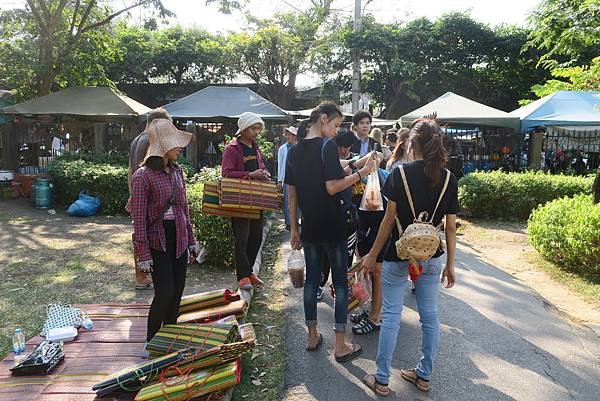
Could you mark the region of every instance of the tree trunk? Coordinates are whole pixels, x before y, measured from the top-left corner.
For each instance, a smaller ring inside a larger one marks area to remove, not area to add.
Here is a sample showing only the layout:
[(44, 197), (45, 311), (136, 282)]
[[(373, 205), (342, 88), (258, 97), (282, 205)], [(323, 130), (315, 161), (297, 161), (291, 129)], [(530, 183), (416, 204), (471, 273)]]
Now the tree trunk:
[(56, 71), (54, 65), (54, 43), (53, 36), (54, 28), (49, 21), (47, 28), (42, 30), (40, 34), (40, 39), (41, 43), (39, 57), (39, 62), (40, 66), (36, 75), (37, 91), (37, 96), (43, 96), (49, 94), (56, 75)]

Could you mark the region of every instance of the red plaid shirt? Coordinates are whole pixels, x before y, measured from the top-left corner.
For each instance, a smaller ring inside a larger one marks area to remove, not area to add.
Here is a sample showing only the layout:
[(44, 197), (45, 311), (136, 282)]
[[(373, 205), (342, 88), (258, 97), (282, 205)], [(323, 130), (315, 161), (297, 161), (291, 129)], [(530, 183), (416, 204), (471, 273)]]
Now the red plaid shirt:
[(132, 178), (131, 211), (134, 227), (134, 233), (133, 237), (134, 251), (139, 261), (145, 261), (152, 260), (150, 249), (166, 251), (165, 231), (163, 224), (163, 216), (170, 198), (175, 194), (175, 199), (172, 206), (175, 217), (177, 242), (176, 247), (176, 256), (180, 257), (190, 245), (196, 244), (192, 226), (190, 221), (188, 204), (184, 178), (181, 169), (177, 166), (171, 166), (169, 174), (164, 171), (155, 171), (146, 167), (142, 167), (135, 172)]

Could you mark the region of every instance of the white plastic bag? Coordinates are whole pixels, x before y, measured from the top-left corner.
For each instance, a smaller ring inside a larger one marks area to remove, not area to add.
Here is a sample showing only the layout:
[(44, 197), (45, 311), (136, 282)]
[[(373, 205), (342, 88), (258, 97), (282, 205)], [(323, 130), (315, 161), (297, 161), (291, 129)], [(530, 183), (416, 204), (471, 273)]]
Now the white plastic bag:
[(381, 189), (379, 179), (378, 170), (376, 167), (374, 171), (369, 174), (359, 209), (363, 211), (383, 211), (383, 201), (381, 193)]
[(288, 256), (287, 267), (291, 283), (294, 288), (301, 288), (304, 286), (305, 276), (305, 260), (302, 251), (298, 250), (292, 250)]

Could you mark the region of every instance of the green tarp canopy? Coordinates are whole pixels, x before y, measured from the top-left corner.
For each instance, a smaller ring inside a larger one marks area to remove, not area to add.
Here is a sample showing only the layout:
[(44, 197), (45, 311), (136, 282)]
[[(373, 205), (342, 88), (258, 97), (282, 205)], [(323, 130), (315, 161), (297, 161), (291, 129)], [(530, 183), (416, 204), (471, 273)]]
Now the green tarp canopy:
[(486, 126), (511, 128), (518, 132), (519, 129), (520, 119), (505, 112), (482, 104), (451, 92), (448, 92), (431, 102), (401, 117), (400, 121), (403, 127), (407, 127), (413, 120), (435, 112), (438, 120), (443, 124), (458, 125), (467, 125)]
[(178, 100), (163, 106), (173, 118), (194, 120), (199, 119), (206, 120), (226, 118), (237, 119), (243, 112), (252, 112), (259, 115), (264, 119), (287, 120), (287, 112), (271, 102), (246, 87), (210, 86)]
[(146, 113), (151, 110), (142, 104), (128, 97), (117, 90), (106, 87), (72, 87), (21, 103), (6, 107), (1, 112), (5, 114), (22, 115), (87, 116), (137, 117)]

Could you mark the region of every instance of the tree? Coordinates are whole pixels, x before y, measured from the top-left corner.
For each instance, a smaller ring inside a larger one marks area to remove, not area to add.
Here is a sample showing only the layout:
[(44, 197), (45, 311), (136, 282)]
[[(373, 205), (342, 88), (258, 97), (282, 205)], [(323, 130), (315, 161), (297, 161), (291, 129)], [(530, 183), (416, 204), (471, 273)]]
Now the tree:
[(589, 66), (561, 67), (554, 68), (551, 72), (552, 76), (560, 79), (551, 79), (542, 84), (532, 86), (531, 90), (539, 98), (546, 96), (560, 90), (585, 90), (600, 91), (600, 56), (593, 59)]
[(183, 28), (178, 26), (153, 33), (156, 48), (153, 60), (153, 71), (151, 76), (158, 79), (179, 84), (183, 82), (217, 83), (223, 82), (232, 75), (230, 69), (229, 54), (226, 50), (226, 44), (223, 37), (216, 35), (212, 35), (206, 31), (196, 28)]
[(545, 52), (540, 59), (540, 63), (547, 67), (555, 67), (561, 62), (573, 65), (583, 65), (587, 64), (600, 53), (600, 0), (544, 0), (530, 16), (529, 21), (534, 26), (529, 39), (528, 46), (537, 48)]
[(241, 73), (260, 85), (261, 91), (270, 100), (284, 108), (290, 108), (294, 97), (297, 76), (307, 68), (310, 63), (315, 51), (320, 45), (322, 36), (320, 30), (331, 14), (331, 6), (334, 0), (312, 0), (309, 10), (276, 15), (273, 19), (261, 19), (249, 16), (249, 22), (255, 26), (254, 30), (249, 33), (244, 32), (231, 34), (228, 39), (234, 64)]
[(513, 27), (491, 28), (474, 20), (468, 14), (452, 13), (433, 21), (423, 18), (404, 23), (381, 24), (371, 17), (363, 17), (363, 31), (355, 32), (350, 22), (342, 25), (331, 37), (334, 57), (329, 57), (330, 48), (319, 59), (320, 70), (327, 79), (332, 77), (347, 81), (352, 52), (357, 51), (363, 62), (362, 75), (362, 89), (371, 94), (378, 103), (385, 105), (385, 118), (395, 118), (450, 91), (501, 109), (509, 110), (517, 107), (517, 100), (528, 93), (531, 84), (549, 75), (530, 61), (535, 48), (522, 55), (520, 50), (527, 39), (527, 32)]
[[(116, 18), (136, 8), (142, 7), (157, 10), (160, 16), (169, 16), (173, 14), (165, 8), (161, 0), (124, 0), (120, 3), (107, 0), (26, 0), (27, 6), (21, 13), (16, 13), (24, 23), (19, 24), (13, 31), (17, 38), (28, 38), (30, 43), (35, 43), (35, 57), (28, 60), (33, 70), (32, 88), (37, 96), (46, 95), (57, 84), (56, 80), (65, 70), (82, 71), (76, 63), (87, 57), (98, 57), (97, 53), (90, 51), (89, 42), (99, 42), (99, 32), (105, 31)], [(206, 3), (217, 3), (222, 11), (228, 12), (233, 8), (240, 7), (246, 0), (206, 0)], [(3, 48), (9, 53), (17, 48), (18, 40), (12, 40), (11, 49)], [(113, 4), (119, 4), (118, 8), (112, 8)], [(83, 50), (77, 55), (78, 48)], [(106, 43), (103, 38), (99, 43)]]

